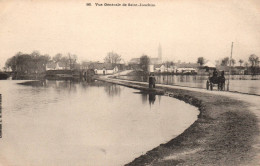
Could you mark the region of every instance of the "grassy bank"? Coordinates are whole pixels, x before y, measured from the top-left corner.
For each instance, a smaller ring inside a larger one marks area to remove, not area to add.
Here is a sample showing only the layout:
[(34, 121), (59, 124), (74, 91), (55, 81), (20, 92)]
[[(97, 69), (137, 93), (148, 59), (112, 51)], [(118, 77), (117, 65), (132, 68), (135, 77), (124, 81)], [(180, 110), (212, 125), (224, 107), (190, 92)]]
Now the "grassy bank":
[(167, 88), (166, 91), (170, 93), (172, 97), (182, 100), (199, 108), (200, 113), (197, 121), (182, 133), (182, 134), (165, 144), (162, 144), (154, 149), (139, 157), (127, 165), (128, 166), (155, 165), (153, 166), (184, 165), (258, 165), (258, 161), (253, 157), (256, 152), (254, 148), (253, 148), (256, 143), (256, 137), (259, 132), (256, 116), (247, 109), (248, 105), (240, 101), (221, 96), (213, 95), (197, 92), (192, 92), (187, 90), (173, 89)]

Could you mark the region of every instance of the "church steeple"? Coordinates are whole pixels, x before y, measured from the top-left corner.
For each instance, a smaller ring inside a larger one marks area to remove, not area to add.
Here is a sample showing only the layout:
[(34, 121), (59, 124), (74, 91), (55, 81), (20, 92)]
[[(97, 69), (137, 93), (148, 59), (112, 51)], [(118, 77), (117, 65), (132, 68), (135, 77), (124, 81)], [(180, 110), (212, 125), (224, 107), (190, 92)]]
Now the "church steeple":
[(160, 62), (161, 64), (162, 62), (162, 51), (161, 44), (159, 42), (158, 53), (158, 58)]

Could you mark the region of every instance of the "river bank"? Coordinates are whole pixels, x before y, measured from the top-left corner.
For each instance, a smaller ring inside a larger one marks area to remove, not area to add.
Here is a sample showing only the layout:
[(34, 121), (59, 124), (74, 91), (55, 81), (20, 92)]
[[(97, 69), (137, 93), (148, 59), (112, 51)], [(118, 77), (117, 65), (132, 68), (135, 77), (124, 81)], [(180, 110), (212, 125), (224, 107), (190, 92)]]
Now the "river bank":
[[(206, 93), (179, 88), (180, 89), (172, 88), (169, 86), (162, 87), (158, 86), (170, 94), (169, 96), (182, 100), (199, 108), (200, 112), (198, 120), (194, 123), (180, 135), (165, 144), (162, 144), (136, 159), (126, 166), (155, 165), (161, 166), (168, 165), (259, 165), (259, 145), (257, 144), (259, 140), (259, 120), (255, 114), (250, 109), (250, 104), (247, 102), (214, 93)], [(130, 85), (147, 86), (147, 84), (145, 83), (130, 82), (124, 81), (124, 84)], [(110, 79), (106, 79), (112, 82), (120, 82), (120, 80)]]

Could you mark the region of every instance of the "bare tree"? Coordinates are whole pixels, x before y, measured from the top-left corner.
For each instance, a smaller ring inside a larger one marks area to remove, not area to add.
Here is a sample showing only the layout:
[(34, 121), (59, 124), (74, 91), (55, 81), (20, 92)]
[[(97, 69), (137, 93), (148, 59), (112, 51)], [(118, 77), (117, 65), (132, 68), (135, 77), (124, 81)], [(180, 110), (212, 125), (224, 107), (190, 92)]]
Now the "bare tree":
[(55, 63), (60, 62), (62, 58), (62, 54), (60, 53), (58, 53), (52, 58)]
[(68, 56), (70, 69), (74, 69), (76, 65), (77, 59), (77, 55), (69, 53), (67, 54)]
[(121, 60), (121, 56), (116, 53), (112, 52), (109, 52), (105, 58), (104, 57), (104, 62), (107, 63), (118, 64)]

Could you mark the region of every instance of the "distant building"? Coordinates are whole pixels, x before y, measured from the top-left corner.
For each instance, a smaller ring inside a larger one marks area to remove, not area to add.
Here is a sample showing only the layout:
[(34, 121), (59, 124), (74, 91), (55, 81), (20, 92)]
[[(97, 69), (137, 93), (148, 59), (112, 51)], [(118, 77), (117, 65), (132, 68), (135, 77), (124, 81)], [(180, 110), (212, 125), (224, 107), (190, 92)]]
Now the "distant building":
[(224, 71), (226, 75), (228, 75), (230, 70), (232, 72), (229, 74), (236, 75), (242, 75), (246, 74), (247, 71), (245, 67), (241, 66), (232, 66), (231, 68), (228, 66), (217, 66), (217, 70), (220, 71)]
[(179, 63), (181, 64), (176, 64), (176, 73), (197, 73), (199, 66), (199, 64), (197, 63)]
[(51, 61), (47, 63), (46, 66), (46, 71), (51, 70), (64, 70), (69, 69), (68, 65), (64, 64), (66, 63), (58, 62), (56, 63), (52, 61)]
[(93, 64), (93, 69), (94, 67), (95, 74), (102, 75), (112, 74), (117, 73), (119, 69), (118, 70), (118, 66), (110, 63), (97, 63)]
[(211, 61), (206, 62), (203, 66), (203, 67), (212, 68), (216, 68), (216, 64), (215, 66)]
[(165, 65), (161, 64), (155, 64), (154, 67), (155, 68), (155, 72), (166, 72), (166, 68)]
[(161, 64), (158, 64), (154, 65), (154, 68), (155, 72), (160, 73), (168, 72), (173, 73), (171, 72), (176, 72), (176, 67), (173, 65)]

